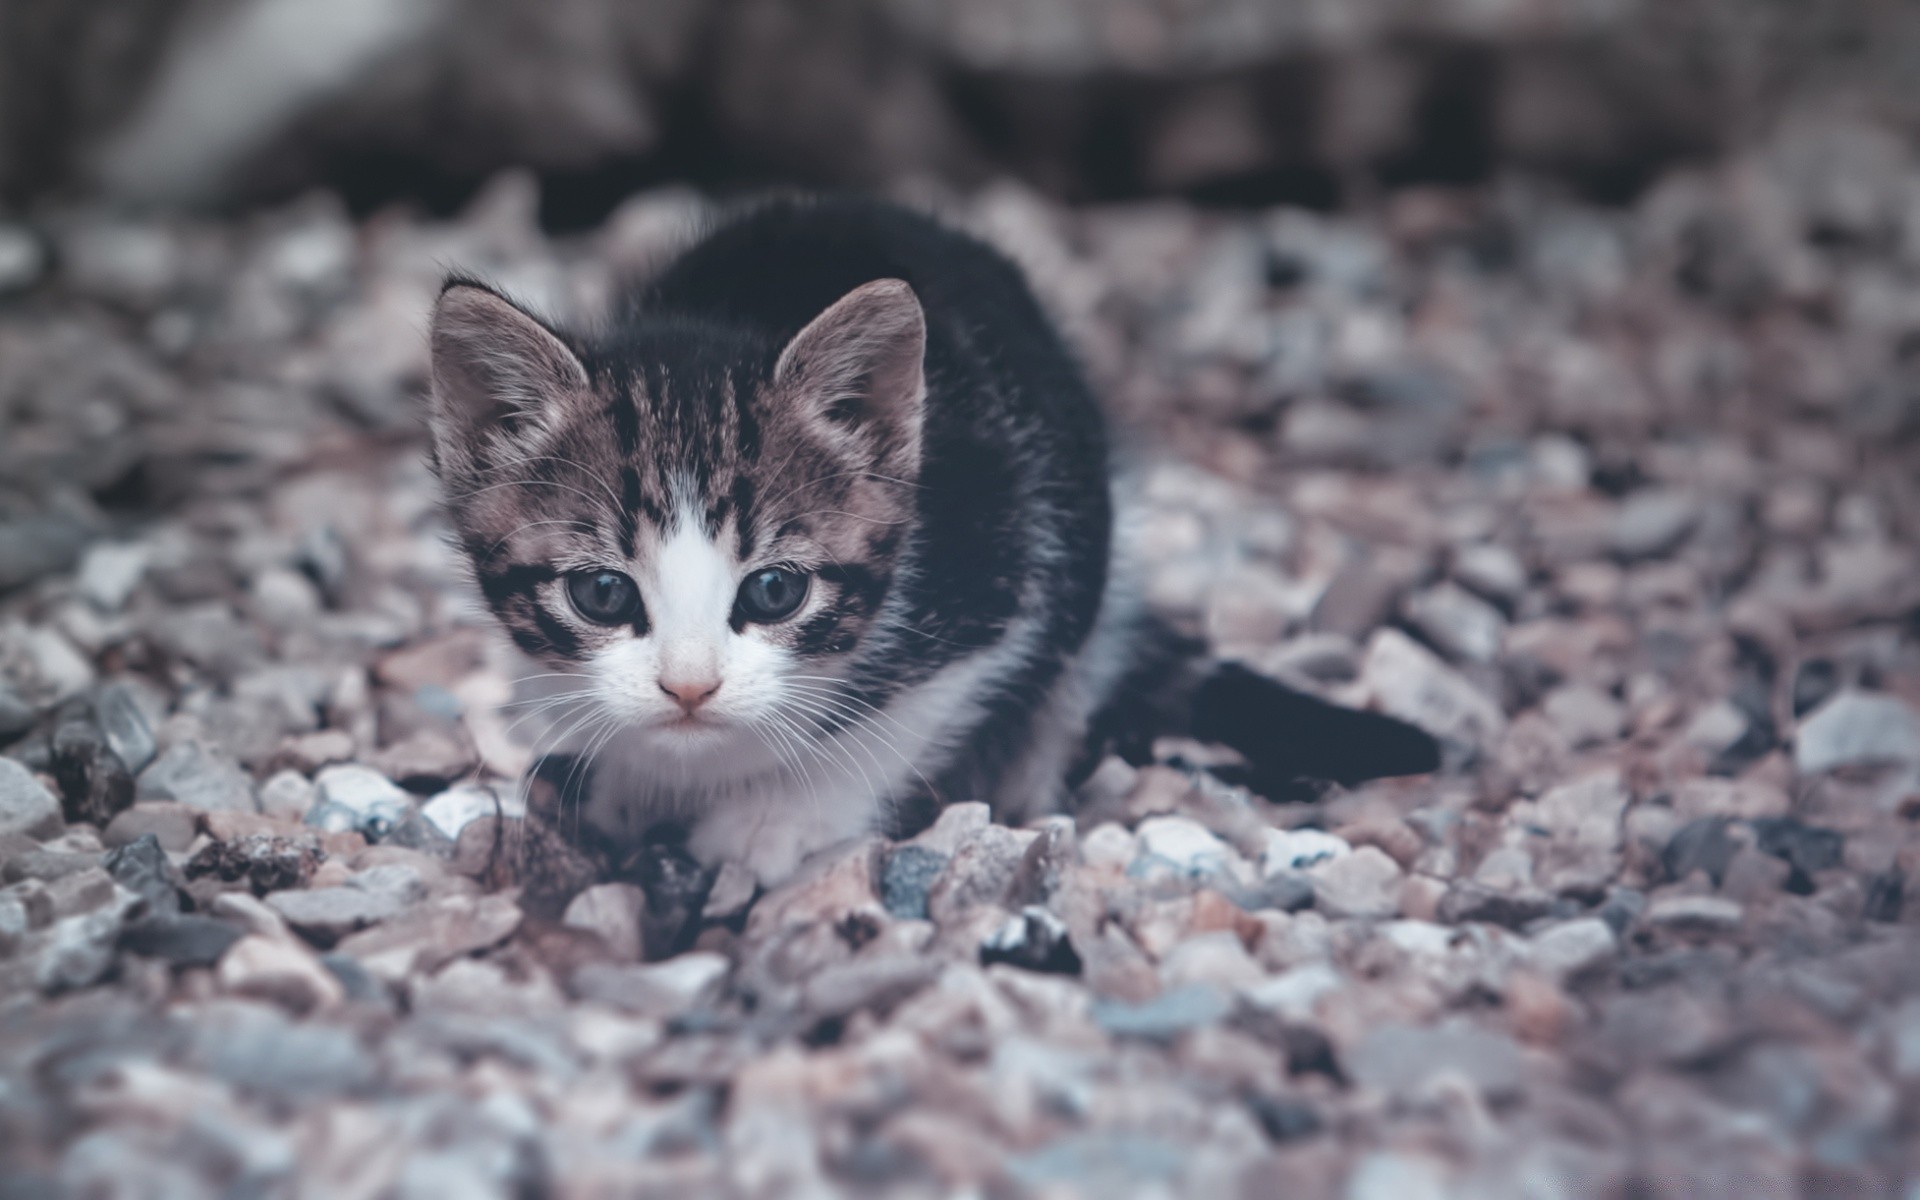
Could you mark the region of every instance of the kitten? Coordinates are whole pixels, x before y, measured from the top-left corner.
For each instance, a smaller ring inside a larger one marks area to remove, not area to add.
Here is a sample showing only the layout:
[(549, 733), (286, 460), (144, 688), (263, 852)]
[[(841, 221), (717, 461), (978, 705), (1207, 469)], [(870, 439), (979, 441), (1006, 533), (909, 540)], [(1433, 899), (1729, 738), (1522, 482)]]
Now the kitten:
[[(739, 861), (770, 886), (818, 848), (867, 831), (910, 832), (948, 801), (980, 798), (1014, 821), (1056, 807), (1110, 693), (1157, 648), (1115, 564), (1113, 473), (1105, 423), (1087, 383), (1015, 267), (985, 245), (904, 208), (839, 198), (768, 203), (712, 231), (631, 298), (608, 331), (590, 336), (554, 330), (478, 282), (456, 277), (443, 290), (432, 323), (434, 457), (454, 524), (486, 600), (521, 649), (574, 679), (587, 707), (578, 749), (595, 763), (583, 816), (601, 836), (632, 844), (661, 822), (683, 825), (697, 859)], [(1428, 769), (1431, 745), (1382, 717), (1343, 714), (1392, 727), (1381, 769)]]

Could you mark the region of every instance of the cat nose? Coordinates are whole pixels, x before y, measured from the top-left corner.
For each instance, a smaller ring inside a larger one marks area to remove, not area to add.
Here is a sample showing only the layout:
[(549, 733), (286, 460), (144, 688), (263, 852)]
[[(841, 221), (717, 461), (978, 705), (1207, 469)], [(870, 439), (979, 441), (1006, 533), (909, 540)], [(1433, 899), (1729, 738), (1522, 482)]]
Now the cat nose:
[(685, 678), (661, 676), (657, 682), (660, 689), (674, 700), (686, 714), (690, 714), (707, 702), (719, 689), (722, 681), (709, 677)]

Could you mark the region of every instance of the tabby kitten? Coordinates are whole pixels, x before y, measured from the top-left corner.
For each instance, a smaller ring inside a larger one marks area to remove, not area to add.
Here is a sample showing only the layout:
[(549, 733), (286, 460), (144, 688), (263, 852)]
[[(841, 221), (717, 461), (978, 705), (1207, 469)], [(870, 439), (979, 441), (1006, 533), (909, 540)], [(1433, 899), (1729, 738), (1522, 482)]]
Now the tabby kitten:
[(1053, 807), (1103, 700), (1136, 659), (1139, 623), (1112, 568), (1113, 507), (1108, 439), (1091, 390), (1014, 266), (981, 243), (896, 206), (849, 199), (771, 202), (717, 228), (632, 297), (607, 331), (589, 335), (555, 330), (480, 283), (457, 277), (443, 289), (432, 323), (434, 455), (454, 524), (488, 603), (521, 649), (575, 679), (587, 710), (577, 748), (596, 764), (583, 815), (603, 837), (632, 842), (660, 823), (683, 825), (696, 858), (741, 862), (767, 885), (787, 877), (807, 853), (862, 832), (907, 832), (953, 799), (985, 799), (1013, 819)]

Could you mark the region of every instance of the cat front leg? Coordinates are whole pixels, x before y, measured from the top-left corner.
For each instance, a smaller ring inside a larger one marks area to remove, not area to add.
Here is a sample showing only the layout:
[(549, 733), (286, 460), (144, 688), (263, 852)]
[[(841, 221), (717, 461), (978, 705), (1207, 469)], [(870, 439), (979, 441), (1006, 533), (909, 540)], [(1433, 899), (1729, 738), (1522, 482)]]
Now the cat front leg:
[(804, 793), (745, 797), (718, 805), (694, 822), (687, 849), (703, 863), (713, 867), (730, 860), (747, 868), (764, 887), (771, 888), (791, 878), (807, 857), (823, 849), (874, 832), (879, 808), (866, 796), (818, 797)]

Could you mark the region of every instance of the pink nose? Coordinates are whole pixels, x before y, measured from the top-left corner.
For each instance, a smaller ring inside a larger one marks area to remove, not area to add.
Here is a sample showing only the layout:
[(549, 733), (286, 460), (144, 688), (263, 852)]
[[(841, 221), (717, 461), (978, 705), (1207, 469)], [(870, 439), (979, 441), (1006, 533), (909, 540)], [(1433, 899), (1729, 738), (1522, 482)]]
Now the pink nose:
[(658, 680), (659, 688), (674, 700), (685, 713), (691, 714), (709, 700), (718, 691), (721, 681), (703, 678), (692, 680), (670, 679), (663, 677)]

